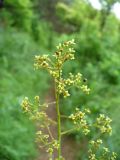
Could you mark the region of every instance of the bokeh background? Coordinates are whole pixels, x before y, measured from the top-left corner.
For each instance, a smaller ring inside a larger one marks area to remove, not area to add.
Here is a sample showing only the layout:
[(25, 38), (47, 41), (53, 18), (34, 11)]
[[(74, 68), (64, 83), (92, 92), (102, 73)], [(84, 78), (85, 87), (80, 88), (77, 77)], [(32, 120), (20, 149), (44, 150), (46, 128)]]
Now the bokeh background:
[[(38, 144), (34, 143), (36, 129), (34, 124), (29, 120), (27, 116), (23, 114), (20, 105), (21, 101), (25, 96), (32, 97), (39, 94), (42, 98), (48, 96), (51, 100), (54, 96), (53, 89), (53, 84), (50, 78), (46, 72), (34, 71), (33, 67), (34, 55), (43, 54), (45, 53), (50, 54), (55, 51), (55, 46), (59, 43), (74, 38), (76, 42), (75, 48), (76, 52), (76, 60), (71, 63), (67, 63), (64, 70), (64, 74), (71, 72), (75, 73), (79, 71), (88, 79), (88, 84), (91, 89), (91, 94), (86, 96), (76, 90), (71, 90), (72, 97), (62, 101), (61, 110), (61, 114), (69, 115), (74, 110), (76, 106), (82, 107), (85, 106), (91, 109), (94, 117), (100, 113), (105, 113), (113, 119), (113, 134), (109, 139), (105, 138), (105, 142), (109, 146), (111, 150), (115, 150), (118, 154), (118, 160), (120, 160), (120, 20), (112, 11), (113, 8), (119, 0), (99, 0), (100, 8), (102, 9), (95, 9), (91, 4), (89, 0), (8, 0), (0, 0), (0, 160), (46, 160), (44, 157), (40, 158), (41, 153), (38, 148)], [(86, 150), (87, 142), (90, 137), (94, 137), (97, 133), (93, 132), (87, 139), (81, 133), (75, 132), (66, 137), (64, 144), (69, 147), (65, 154), (73, 153), (75, 157), (70, 160), (87, 160), (86, 157), (87, 152)], [(63, 124), (65, 129), (69, 129), (72, 125), (70, 123), (64, 120)], [(52, 114), (56, 114), (53, 111)]]

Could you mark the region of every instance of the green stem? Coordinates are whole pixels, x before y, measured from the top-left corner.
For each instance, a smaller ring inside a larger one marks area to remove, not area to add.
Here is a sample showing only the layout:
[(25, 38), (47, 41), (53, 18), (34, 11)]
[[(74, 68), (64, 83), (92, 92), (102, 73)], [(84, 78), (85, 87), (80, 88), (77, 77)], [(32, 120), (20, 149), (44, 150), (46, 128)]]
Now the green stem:
[(55, 82), (55, 92), (56, 100), (56, 104), (57, 118), (57, 122), (58, 136), (58, 141), (59, 145), (58, 152), (58, 160), (62, 159), (61, 158), (61, 118), (59, 104), (59, 93), (57, 91), (57, 87)]
[(69, 134), (70, 133), (76, 130), (77, 130), (77, 128), (73, 128), (71, 129), (70, 129), (61, 133), (61, 135)]

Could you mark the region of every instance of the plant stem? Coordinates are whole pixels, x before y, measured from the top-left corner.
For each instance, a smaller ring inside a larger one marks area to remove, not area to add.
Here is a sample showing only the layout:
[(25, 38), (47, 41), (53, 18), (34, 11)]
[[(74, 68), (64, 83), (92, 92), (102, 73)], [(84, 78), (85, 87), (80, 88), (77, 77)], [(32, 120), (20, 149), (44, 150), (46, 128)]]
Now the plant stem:
[(70, 133), (76, 130), (77, 130), (76, 126), (75, 128), (70, 129), (61, 133), (61, 135), (69, 134)]
[(57, 91), (57, 85), (55, 81), (55, 92), (56, 100), (56, 104), (57, 118), (57, 122), (58, 136), (58, 141), (59, 145), (58, 152), (58, 160), (62, 159), (61, 158), (61, 118), (59, 104), (59, 93)]
[(57, 108), (57, 112), (58, 126), (58, 140), (59, 144), (58, 155), (58, 159), (60, 160), (61, 154), (61, 119), (60, 115), (59, 102), (59, 95), (57, 95), (57, 103), (56, 108), (57, 106), (56, 110)]

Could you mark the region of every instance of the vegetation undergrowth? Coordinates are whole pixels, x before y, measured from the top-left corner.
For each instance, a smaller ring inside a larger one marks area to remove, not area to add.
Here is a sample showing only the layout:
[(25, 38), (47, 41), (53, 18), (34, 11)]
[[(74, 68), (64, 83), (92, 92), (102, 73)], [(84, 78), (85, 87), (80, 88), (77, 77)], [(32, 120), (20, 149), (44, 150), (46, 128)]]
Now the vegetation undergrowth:
[[(38, 52), (40, 50), (31, 37), (26, 33), (20, 32), (18, 33), (16, 29), (6, 29), (0, 28), (0, 123), (0, 160), (27, 160), (25, 159), (33, 160), (37, 153), (36, 146), (34, 141), (35, 137), (35, 128), (34, 126), (23, 113), (19, 107), (21, 99), (24, 97), (23, 92), (31, 97), (37, 92), (42, 91), (42, 96), (45, 91), (48, 87), (48, 82), (47, 84), (48, 77), (45, 73), (41, 72), (31, 76), (31, 74), (34, 70), (32, 66), (32, 58), (34, 57), (34, 53)], [(44, 81), (41, 83), (35, 83), (42, 78), (44, 74)]]
[[(49, 155), (49, 160), (64, 160), (64, 157), (62, 155), (62, 145), (61, 147), (62, 140), (62, 136), (63, 136), (76, 130), (78, 132), (83, 132), (85, 136), (89, 135), (89, 133), (93, 130), (97, 130), (95, 131), (99, 133), (98, 136), (88, 142), (88, 150), (87, 159), (92, 160), (115, 160), (117, 156), (115, 152), (111, 152), (103, 142), (102, 138), (105, 136), (108, 136), (112, 134), (111, 121), (112, 121), (109, 117), (102, 114), (97, 115), (97, 116), (90, 124), (89, 117), (93, 115), (89, 109), (90, 108), (84, 108), (80, 109), (76, 107), (75, 111), (71, 114), (69, 116), (63, 115), (61, 115), (60, 110), (60, 100), (62, 96), (66, 98), (70, 96), (70, 92), (68, 91), (72, 88), (70, 87), (75, 87), (87, 94), (89, 94), (90, 90), (86, 84), (86, 78), (85, 80), (80, 72), (75, 75), (71, 73), (70, 72), (68, 78), (65, 78), (63, 74), (63, 70), (64, 64), (66, 61), (73, 60), (75, 59), (74, 55), (75, 51), (73, 47), (75, 43), (73, 38), (71, 41), (68, 41), (61, 44), (61, 43), (57, 46), (57, 50), (55, 52), (52, 56), (46, 55), (36, 55), (35, 58), (34, 68), (37, 69), (42, 69), (40, 68), (47, 70), (48, 72), (52, 77), (54, 81), (55, 94), (55, 98), (56, 98), (54, 102), (44, 103), (42, 104), (39, 96), (35, 96), (33, 102), (32, 102), (27, 98), (29, 97), (25, 97), (21, 104), (23, 111), (29, 115), (30, 119), (34, 121), (39, 123), (40, 130), (36, 132), (36, 140), (40, 143), (40, 147), (45, 148), (46, 151)], [(47, 114), (46, 112), (47, 108), (51, 106), (51, 104), (55, 104), (56, 105), (57, 117), (57, 122), (52, 120)], [(62, 118), (66, 118), (72, 122), (74, 127), (69, 130), (63, 130), (61, 120)], [(57, 125), (57, 131), (58, 135), (57, 140), (53, 135), (50, 126), (52, 125)], [(54, 157), (54, 151), (57, 150), (57, 157)], [(46, 132), (47, 129), (47, 134)]]

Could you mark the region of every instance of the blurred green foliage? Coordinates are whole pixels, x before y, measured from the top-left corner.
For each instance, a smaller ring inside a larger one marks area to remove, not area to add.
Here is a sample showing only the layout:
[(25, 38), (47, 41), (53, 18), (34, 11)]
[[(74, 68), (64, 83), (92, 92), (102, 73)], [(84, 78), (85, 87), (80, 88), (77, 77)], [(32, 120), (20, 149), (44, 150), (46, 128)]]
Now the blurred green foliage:
[(40, 54), (43, 49), (38, 47), (28, 34), (22, 33), (12, 29), (7, 30), (1, 29), (0, 32), (0, 89), (0, 123), (1, 121), (0, 128), (0, 160), (8, 160), (33, 159), (36, 153), (35, 147), (37, 149), (34, 142), (35, 138), (35, 128), (34, 126), (22, 112), (20, 108), (20, 104), (23, 97), (28, 96), (42, 95), (44, 91), (48, 88), (47, 75), (42, 73), (37, 73), (33, 74), (34, 70), (33, 65), (34, 54), (38, 53)]
[[(47, 74), (40, 72), (34, 72), (33, 65), (34, 55), (36, 54), (49, 53), (55, 50), (55, 46), (60, 42), (74, 38), (76, 42), (76, 61), (71, 64), (67, 63), (65, 68), (64, 73), (71, 72), (80, 72), (89, 80), (87, 82), (91, 89), (91, 94), (87, 97), (75, 90), (71, 90), (72, 97), (67, 103), (67, 99), (62, 103), (61, 112), (68, 115), (73, 111), (75, 107), (89, 107), (94, 113), (93, 117), (97, 115), (100, 112), (109, 114), (113, 120), (113, 134), (108, 143), (110, 147), (120, 153), (119, 143), (120, 145), (120, 124), (119, 122), (120, 116), (119, 112), (120, 108), (120, 67), (119, 63), (120, 57), (120, 22), (111, 11), (111, 9), (117, 0), (100, 0), (101, 5), (102, 7), (100, 11), (93, 8), (88, 0), (51, 0), (51, 4), (48, 0), (37, 0), (33, 1), (29, 0), (4, 0), (4, 8), (0, 9), (0, 123), (0, 159), (3, 160), (33, 160), (37, 151), (34, 141), (35, 126), (22, 114), (20, 106), (21, 99), (25, 96), (31, 97), (35, 95), (42, 95), (49, 87), (49, 80)], [(82, 137), (79, 133), (74, 134), (77, 140)], [(71, 124), (66, 121), (65, 126), (66, 127), (70, 128)], [(78, 155), (82, 156), (82, 150)], [(120, 159), (120, 154), (117, 158)]]

